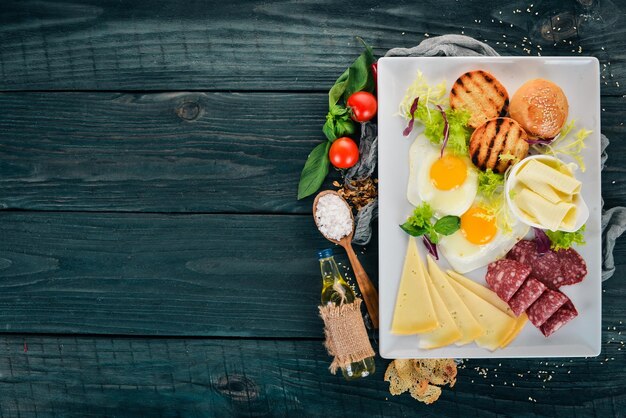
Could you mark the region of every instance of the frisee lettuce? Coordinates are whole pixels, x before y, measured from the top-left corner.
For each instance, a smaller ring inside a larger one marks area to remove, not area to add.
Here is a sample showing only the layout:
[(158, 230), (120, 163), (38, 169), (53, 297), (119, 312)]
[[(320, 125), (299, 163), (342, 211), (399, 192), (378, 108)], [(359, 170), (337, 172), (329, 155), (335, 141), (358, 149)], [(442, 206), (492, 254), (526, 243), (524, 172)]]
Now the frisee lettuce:
[(485, 171), (478, 171), (478, 190), (481, 194), (487, 198), (492, 198), (497, 191), (501, 193), (504, 185), (504, 175), (496, 173), (494, 173), (492, 169), (488, 169)]
[(447, 90), (445, 81), (443, 81), (434, 87), (430, 86), (426, 80), (422, 72), (418, 71), (415, 81), (408, 87), (404, 97), (400, 104), (399, 109), (400, 115), (410, 120), (410, 110), (415, 98), (419, 97), (420, 104), (424, 105), (424, 110), (429, 114), (431, 113), (430, 106), (444, 103)]
[(574, 232), (554, 231), (545, 230), (546, 235), (550, 238), (551, 242), (551, 249), (557, 251), (561, 249), (566, 249), (570, 248), (573, 244), (584, 245), (585, 243), (584, 233), (587, 225), (583, 225), (580, 229)]
[[(445, 112), (448, 120), (449, 131), (448, 142), (445, 150), (455, 155), (468, 155), (468, 144), (471, 133), (467, 125), (470, 118), (470, 113), (464, 110), (447, 109)], [(417, 117), (425, 126), (424, 134), (433, 145), (441, 145), (443, 140), (443, 134), (445, 123), (441, 114), (437, 112), (431, 112), (428, 118), (426, 112), (420, 113), (418, 105)]]
[(571, 134), (575, 126), (575, 121), (571, 120), (563, 127), (559, 135), (555, 140), (548, 144), (539, 144), (533, 145), (533, 149), (538, 152), (556, 157), (560, 155), (565, 155), (571, 157), (578, 165), (583, 173), (586, 169), (582, 152), (586, 147), (584, 140), (590, 135), (593, 131), (582, 128), (572, 135)]
[[(442, 114), (436, 110), (436, 105), (444, 105), (447, 91), (446, 83), (442, 82), (434, 86), (429, 85), (422, 72), (418, 71), (415, 81), (409, 86), (405, 95), (399, 106), (399, 112), (401, 116), (410, 121), (412, 116), (424, 125), (424, 134), (433, 145), (441, 145), (443, 140), (445, 123)], [(449, 135), (446, 150), (455, 155), (468, 155), (468, 144), (471, 132), (467, 125), (471, 116), (468, 111), (448, 109), (445, 111), (449, 127)], [(413, 116), (411, 113), (411, 107), (419, 96), (419, 102)]]
[(514, 216), (508, 207), (506, 200), (505, 187), (505, 175), (494, 173), (490, 168), (483, 172), (479, 171), (478, 180), (478, 194), (476, 200), (477, 204), (484, 209), (488, 213), (490, 218), (495, 217), (498, 229), (507, 235), (513, 231), (513, 227), (517, 222)]
[(513, 226), (518, 222), (507, 206), (504, 191), (494, 194), (493, 198), (485, 198), (480, 201), (479, 205), (488, 212), (491, 216), (495, 217), (497, 228), (505, 234), (509, 234), (513, 232)]
[(515, 156), (510, 153), (503, 153), (498, 156), (498, 159), (501, 161), (512, 161), (513, 165), (514, 164), (520, 161), (519, 157)]
[(415, 207), (412, 216), (407, 219), (407, 222), (413, 226), (419, 228), (427, 228), (430, 224), (431, 219), (433, 216), (433, 211), (431, 207), (428, 203), (423, 203), (422, 205)]

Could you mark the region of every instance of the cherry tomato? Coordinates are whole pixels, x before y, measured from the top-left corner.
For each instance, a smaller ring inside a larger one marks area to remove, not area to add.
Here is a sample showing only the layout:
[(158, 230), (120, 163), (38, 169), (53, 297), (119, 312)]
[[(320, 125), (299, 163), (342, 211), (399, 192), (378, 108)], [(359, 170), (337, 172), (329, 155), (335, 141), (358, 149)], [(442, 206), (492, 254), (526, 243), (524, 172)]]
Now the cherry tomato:
[(361, 91), (353, 94), (347, 99), (347, 107), (351, 109), (351, 116), (354, 121), (363, 122), (371, 120), (375, 115), (377, 111), (377, 102), (375, 96), (368, 92)]
[(359, 156), (359, 151), (355, 142), (350, 137), (342, 137), (335, 140), (332, 144), (329, 151), (329, 158), (331, 163), (337, 168), (344, 169), (352, 167), (358, 162)]

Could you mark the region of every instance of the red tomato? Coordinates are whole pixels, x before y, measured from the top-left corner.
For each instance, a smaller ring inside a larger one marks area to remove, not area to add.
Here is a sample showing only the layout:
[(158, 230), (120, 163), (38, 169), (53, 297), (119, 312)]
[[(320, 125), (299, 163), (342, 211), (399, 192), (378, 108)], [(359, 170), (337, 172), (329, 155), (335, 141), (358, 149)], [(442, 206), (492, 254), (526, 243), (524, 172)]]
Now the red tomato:
[(347, 107), (351, 109), (351, 113), (352, 119), (358, 122), (363, 122), (371, 120), (375, 115), (377, 111), (377, 102), (375, 96), (368, 92), (362, 91), (352, 94), (347, 101)]
[(332, 144), (329, 151), (329, 158), (331, 163), (337, 168), (344, 169), (352, 167), (358, 162), (359, 156), (359, 151), (355, 142), (350, 137), (342, 137), (335, 140)]

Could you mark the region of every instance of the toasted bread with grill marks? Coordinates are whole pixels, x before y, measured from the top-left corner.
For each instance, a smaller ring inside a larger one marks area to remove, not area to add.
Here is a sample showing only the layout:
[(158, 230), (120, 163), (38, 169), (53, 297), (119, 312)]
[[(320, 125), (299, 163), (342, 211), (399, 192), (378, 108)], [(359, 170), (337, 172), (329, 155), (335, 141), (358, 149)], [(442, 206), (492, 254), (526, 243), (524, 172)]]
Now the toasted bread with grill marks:
[[(506, 118), (493, 118), (477, 128), (472, 134), (469, 145), (469, 154), (471, 159), (475, 166), (482, 170), (491, 169), (496, 173), (504, 173), (509, 166), (526, 157), (529, 147), (527, 140), (528, 136), (524, 130), (514, 119)], [(515, 159), (507, 158), (499, 158), (503, 154), (507, 156), (511, 155)]]
[(452, 87), (450, 95), (450, 106), (454, 109), (464, 109), (470, 112), (471, 116), (469, 123), (471, 127), (476, 128), (484, 123), (484, 122), (493, 118), (506, 116), (508, 111), (509, 103), (509, 97), (507, 92), (503, 85), (491, 74), (482, 70), (476, 70), (467, 72), (459, 77)]

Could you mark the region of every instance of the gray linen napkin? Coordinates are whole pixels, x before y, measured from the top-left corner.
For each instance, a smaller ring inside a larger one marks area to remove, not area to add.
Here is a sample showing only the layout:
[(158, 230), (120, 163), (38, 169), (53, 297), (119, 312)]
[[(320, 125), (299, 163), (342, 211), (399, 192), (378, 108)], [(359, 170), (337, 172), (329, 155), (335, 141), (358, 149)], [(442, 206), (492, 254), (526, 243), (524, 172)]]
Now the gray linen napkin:
[[(460, 35), (445, 35), (426, 39), (416, 46), (411, 48), (394, 48), (388, 51), (384, 56), (495, 56), (499, 55), (495, 50), (486, 44), (468, 36)], [(615, 207), (608, 210), (603, 209), (602, 218), (602, 231), (603, 253), (602, 280), (606, 280), (614, 274), (615, 270), (613, 251), (616, 239), (622, 235), (626, 229), (626, 207)], [(361, 159), (358, 164), (346, 173), (346, 179), (361, 179), (370, 175), (374, 171), (376, 163), (377, 137), (375, 126), (370, 123), (363, 125), (360, 143)], [(371, 223), (377, 216), (378, 204), (375, 200), (360, 210), (356, 217), (356, 227), (353, 242), (360, 245), (366, 245), (371, 240)], [(602, 169), (607, 159), (606, 147), (610, 144), (607, 136), (601, 135), (602, 159)]]

